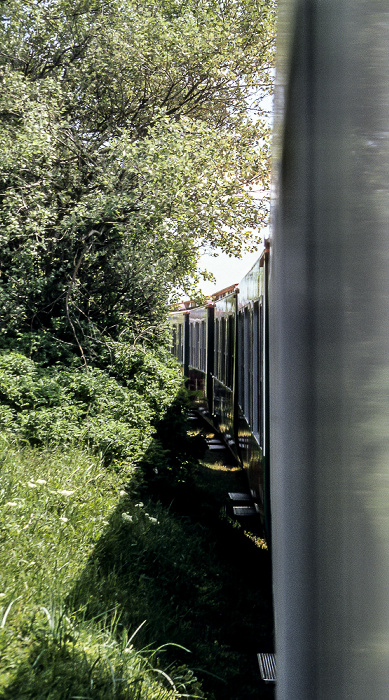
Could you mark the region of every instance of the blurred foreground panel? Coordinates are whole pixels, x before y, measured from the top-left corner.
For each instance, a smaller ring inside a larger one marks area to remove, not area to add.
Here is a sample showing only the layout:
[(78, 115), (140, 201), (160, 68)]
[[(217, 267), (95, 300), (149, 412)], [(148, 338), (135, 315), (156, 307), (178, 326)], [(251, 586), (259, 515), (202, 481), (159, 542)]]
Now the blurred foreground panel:
[(389, 686), (389, 9), (386, 2), (375, 0), (298, 0), (280, 3), (274, 166), (274, 194), (270, 292), (271, 306), (271, 430), (273, 546), (278, 700), (388, 700)]

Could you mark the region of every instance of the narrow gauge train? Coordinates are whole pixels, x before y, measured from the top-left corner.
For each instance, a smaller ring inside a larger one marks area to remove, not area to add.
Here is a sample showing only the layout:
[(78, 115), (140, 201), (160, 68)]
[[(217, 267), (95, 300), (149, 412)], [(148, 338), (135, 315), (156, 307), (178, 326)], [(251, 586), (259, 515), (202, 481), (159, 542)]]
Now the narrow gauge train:
[(180, 309), (170, 314), (172, 338), (172, 353), (182, 363), (184, 374), (188, 379), (188, 388), (197, 393), (199, 409), (204, 417), (218, 432), (235, 457), (246, 469), (252, 497), (270, 538), (269, 467), (269, 450), (268, 337), (268, 247), (239, 285), (233, 285), (214, 294), (205, 306), (195, 306), (191, 301), (182, 304)]
[(389, 93), (389, 7), (383, 0), (279, 0), (273, 155), (273, 217), (268, 274), (269, 335), (270, 473), (273, 581), (277, 667), (276, 700), (386, 700), (389, 696)]

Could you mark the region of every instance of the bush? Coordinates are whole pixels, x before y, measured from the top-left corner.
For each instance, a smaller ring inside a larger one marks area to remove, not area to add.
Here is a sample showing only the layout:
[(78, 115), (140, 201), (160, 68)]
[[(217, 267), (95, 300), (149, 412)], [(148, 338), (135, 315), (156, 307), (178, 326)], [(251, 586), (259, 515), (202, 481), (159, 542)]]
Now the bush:
[(102, 457), (106, 465), (112, 464), (129, 466), (140, 459), (150, 444), (158, 419), (173, 401), (181, 380), (177, 367), (172, 363), (167, 365), (150, 351), (133, 351), (121, 349), (109, 370), (94, 367), (88, 368), (59, 366), (43, 367), (20, 353), (4, 350), (0, 354), (0, 426), (9, 440), (25, 441), (35, 446), (54, 445), (84, 445)]
[(144, 396), (150, 406), (155, 413), (157, 419), (161, 418), (180, 390), (183, 382), (181, 371), (175, 360), (164, 346), (157, 348), (134, 347), (123, 343), (111, 343), (111, 353), (104, 367), (113, 376), (127, 387)]

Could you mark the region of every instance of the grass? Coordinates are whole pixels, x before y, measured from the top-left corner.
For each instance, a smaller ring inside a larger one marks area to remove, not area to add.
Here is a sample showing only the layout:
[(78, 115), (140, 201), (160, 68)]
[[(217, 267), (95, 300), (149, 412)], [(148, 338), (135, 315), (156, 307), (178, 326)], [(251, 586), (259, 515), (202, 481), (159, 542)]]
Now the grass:
[[(100, 460), (84, 451), (35, 450), (30, 448), (11, 449), (4, 446), (0, 451), (1, 546), (0, 553), (1, 582), (0, 603), (0, 652), (1, 656), (0, 697), (5, 698), (134, 698), (156, 700), (180, 697), (184, 679), (188, 684), (192, 679), (190, 672), (180, 669), (175, 682), (163, 669), (157, 669), (159, 651), (136, 652), (132, 638), (135, 627), (127, 627), (122, 624), (118, 585), (120, 578), (114, 567), (108, 574), (104, 584), (110, 588), (110, 595), (105, 595), (102, 587), (97, 591), (90, 573), (98, 544), (107, 539), (112, 523), (121, 517), (124, 528), (129, 525), (122, 503), (130, 499), (126, 492), (120, 490), (115, 473), (102, 468)], [(156, 524), (143, 510), (139, 519), (134, 515), (134, 526), (144, 538), (148, 527)], [(140, 509), (131, 501), (133, 513)], [(75, 605), (77, 595), (82, 604)]]
[(4, 444), (0, 451), (0, 571), (0, 698), (65, 700), (88, 699), (172, 700), (181, 697), (204, 697), (208, 700), (250, 700), (272, 697), (272, 690), (260, 684), (255, 652), (272, 649), (271, 593), (269, 559), (258, 527), (243, 528), (232, 519), (226, 500), (227, 490), (241, 490), (242, 473), (232, 466), (217, 462), (211, 453), (193, 469), (190, 481), (176, 484), (169, 495), (164, 490), (162, 502), (150, 497), (135, 470), (122, 483), (117, 472), (105, 468), (99, 457), (80, 449), (13, 448)]

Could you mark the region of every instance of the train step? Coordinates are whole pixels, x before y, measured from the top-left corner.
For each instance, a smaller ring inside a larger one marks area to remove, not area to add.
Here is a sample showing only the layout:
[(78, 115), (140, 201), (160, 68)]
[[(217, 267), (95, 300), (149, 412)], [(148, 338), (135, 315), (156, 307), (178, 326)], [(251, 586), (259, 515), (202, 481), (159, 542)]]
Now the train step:
[(228, 492), (228, 497), (229, 495), (230, 500), (236, 503), (247, 503), (247, 502), (251, 503), (253, 502), (251, 494), (247, 492)]
[(239, 517), (246, 517), (250, 516), (250, 517), (258, 515), (258, 512), (255, 506), (256, 505), (247, 505), (245, 506), (234, 506), (233, 508), (233, 512), (234, 516)]
[(225, 445), (220, 439), (216, 438), (209, 438), (205, 441), (207, 442), (208, 449), (213, 450), (226, 450), (226, 446)]
[(257, 654), (259, 666), (262, 679), (266, 682), (276, 682), (276, 661), (275, 654), (269, 653), (259, 653)]

